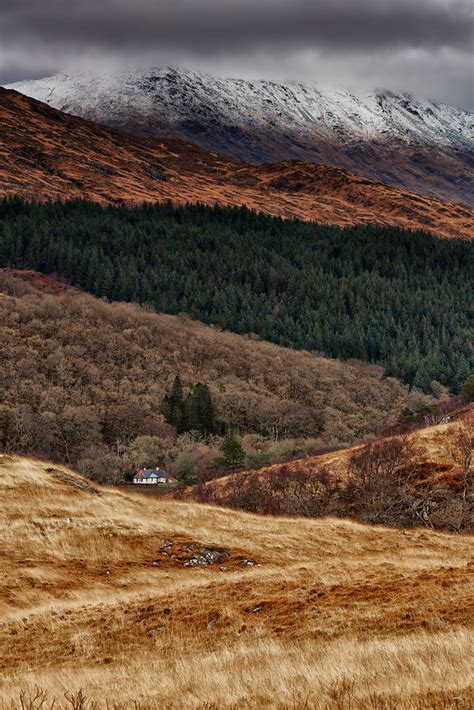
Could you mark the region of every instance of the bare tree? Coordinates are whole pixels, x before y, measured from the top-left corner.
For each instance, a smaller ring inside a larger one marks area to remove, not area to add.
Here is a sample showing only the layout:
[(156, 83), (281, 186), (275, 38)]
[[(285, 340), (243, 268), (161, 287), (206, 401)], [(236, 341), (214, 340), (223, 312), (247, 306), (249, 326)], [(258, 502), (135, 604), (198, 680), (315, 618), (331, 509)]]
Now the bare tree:
[(450, 458), (458, 469), (460, 478), (463, 486), (463, 500), (466, 500), (473, 490), (474, 478), (473, 455), (474, 443), (474, 432), (462, 424), (450, 438), (447, 445), (447, 452)]
[(412, 473), (419, 454), (409, 436), (403, 436), (369, 444), (355, 451), (351, 457), (348, 470), (349, 479), (344, 498), (351, 498), (355, 507), (359, 509), (362, 517), (370, 522), (403, 523), (403, 518), (415, 516), (425, 525), (429, 525), (429, 501), (431, 493), (426, 489), (415, 490), (413, 483)]

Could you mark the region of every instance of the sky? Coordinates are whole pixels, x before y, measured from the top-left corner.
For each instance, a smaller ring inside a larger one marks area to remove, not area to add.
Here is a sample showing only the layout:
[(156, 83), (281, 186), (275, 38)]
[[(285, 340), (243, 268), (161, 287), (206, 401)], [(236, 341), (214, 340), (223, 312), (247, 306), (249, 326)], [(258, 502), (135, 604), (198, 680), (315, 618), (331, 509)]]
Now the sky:
[(0, 84), (45, 76), (57, 72), (114, 66), (136, 68), (177, 65), (230, 77), (309, 81), (324, 86), (334, 86), (352, 89), (386, 89), (408, 92), (474, 110), (474, 0), (75, 0), (0, 0)]

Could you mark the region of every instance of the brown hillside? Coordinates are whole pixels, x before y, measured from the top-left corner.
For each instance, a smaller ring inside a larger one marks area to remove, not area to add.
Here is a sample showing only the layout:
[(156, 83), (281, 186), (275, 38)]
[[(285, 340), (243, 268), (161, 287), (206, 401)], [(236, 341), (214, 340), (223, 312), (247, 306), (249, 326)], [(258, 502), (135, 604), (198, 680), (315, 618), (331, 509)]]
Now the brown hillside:
[[(446, 445), (452, 432), (461, 425), (474, 429), (474, 404), (468, 404), (442, 418), (442, 422), (420, 428), (406, 435), (410, 439), (415, 441), (425, 456), (429, 457), (433, 466), (445, 467), (445, 473), (450, 474), (449, 459)], [(309, 472), (316, 471), (323, 467), (329, 466), (342, 477), (347, 471), (347, 463), (352, 453), (362, 448), (364, 444), (357, 444), (356, 446), (307, 457), (287, 463), (260, 468), (258, 472), (263, 478), (275, 475), (283, 468), (288, 470), (303, 469)], [(207, 484), (210, 487), (222, 488), (235, 477), (247, 476), (246, 471), (227, 475)], [(394, 436), (386, 439), (398, 438)]]
[(318, 516), (326, 514), (349, 516), (364, 521), (407, 526), (414, 525), (459, 530), (474, 530), (474, 403), (437, 418), (442, 421), (408, 433), (318, 455), (301, 458), (287, 463), (264, 467), (256, 471), (243, 471), (225, 476), (186, 490), (184, 497), (240, 508), (256, 512)]
[[(127, 440), (145, 434), (165, 434), (159, 409), (163, 397), (178, 372), (186, 389), (199, 381), (209, 384), (219, 422), (267, 437), (276, 433), (281, 437), (320, 436), (319, 446), (348, 443), (360, 437), (374, 435), (395, 421), (403, 407), (426, 397), (409, 389), (395, 378), (386, 378), (381, 367), (355, 361), (343, 362), (273, 345), (253, 338), (227, 333), (184, 317), (158, 314), (132, 304), (108, 303), (32, 272), (0, 271), (0, 319), (2, 323), (0, 383), (0, 444), (13, 450), (37, 453), (77, 463), (83, 452), (97, 460), (97, 446), (101, 439), (100, 428), (105, 419), (114, 419), (114, 437), (122, 438), (116, 422), (122, 421)], [(68, 433), (59, 434), (56, 428), (67, 421)]]
[(0, 195), (20, 195), (28, 199), (61, 199), (83, 197), (104, 203), (120, 201), (131, 203), (146, 201), (202, 202), (208, 204), (241, 205), (283, 217), (294, 217), (342, 226), (368, 222), (427, 230), (444, 237), (473, 238), (473, 210), (466, 206), (447, 203), (413, 194), (359, 177), (341, 169), (296, 161), (254, 166), (233, 162), (219, 155), (180, 141), (143, 140), (64, 114), (25, 96), (0, 88)]
[(471, 654), (474, 611), (472, 538), (418, 530), (398, 531), (330, 519), (312, 520), (262, 517), (190, 503), (163, 501), (97, 488), (67, 469), (38, 461), (0, 456), (0, 708), (68, 708), (202, 709), (207, 708), (306, 708), (310, 710), (353, 708), (448, 710), (453, 707), (469, 710), (474, 700)]

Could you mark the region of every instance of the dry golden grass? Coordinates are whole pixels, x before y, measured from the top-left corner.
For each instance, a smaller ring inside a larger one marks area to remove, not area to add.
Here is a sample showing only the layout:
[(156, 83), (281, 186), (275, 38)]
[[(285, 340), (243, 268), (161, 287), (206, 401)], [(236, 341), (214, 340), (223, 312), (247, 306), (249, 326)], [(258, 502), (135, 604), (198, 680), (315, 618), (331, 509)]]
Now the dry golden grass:
[[(474, 603), (473, 595), (474, 550), (472, 538), (419, 530), (398, 531), (330, 519), (312, 520), (262, 517), (202, 505), (127, 495), (111, 489), (96, 491), (74, 473), (38, 461), (0, 457), (0, 697), (4, 708), (50, 708), (55, 698), (55, 707), (226, 708), (471, 708), (474, 702), (472, 666)], [(202, 567), (183, 566), (192, 544), (227, 550), (229, 557), (219, 564)], [(48, 695), (34, 699), (38, 687)], [(242, 565), (242, 558), (252, 559), (254, 565)]]

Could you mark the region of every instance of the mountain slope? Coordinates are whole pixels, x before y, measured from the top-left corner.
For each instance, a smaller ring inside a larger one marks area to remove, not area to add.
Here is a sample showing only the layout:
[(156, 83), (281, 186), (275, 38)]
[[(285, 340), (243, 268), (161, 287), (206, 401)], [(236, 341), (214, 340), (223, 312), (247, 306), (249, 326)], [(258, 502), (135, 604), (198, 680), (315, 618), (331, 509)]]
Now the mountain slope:
[[(354, 361), (344, 363), (221, 331), (185, 317), (158, 314), (131, 304), (110, 304), (31, 272), (0, 272), (0, 320), (2, 324), (0, 386), (0, 448), (39, 454), (65, 461), (96, 461), (115, 450), (118, 439), (126, 443), (144, 435), (158, 435), (162, 442), (175, 436), (163, 422), (158, 407), (178, 372), (186, 392), (194, 382), (206, 382), (211, 390), (218, 423), (266, 437), (278, 432), (281, 437), (320, 436), (322, 445), (333, 445), (376, 434), (396, 421), (401, 409), (424, 397), (393, 378), (385, 378), (381, 367)], [(109, 414), (113, 416), (112, 439), (107, 433), (111, 427)]]
[[(96, 487), (67, 468), (24, 458), (0, 456), (0, 547), (2, 554), (0, 585), (0, 701), (5, 708), (38, 707), (44, 690), (43, 708), (88, 707), (134, 707), (142, 709), (273, 708), (304, 707), (313, 710), (347, 707), (409, 710), (414, 707), (447, 710), (455, 697), (457, 707), (466, 710), (472, 706), (472, 539), (427, 531), (397, 531), (329, 519), (309, 520), (263, 517), (196, 504), (157, 500)], [(217, 563), (202, 564), (203, 554)]]
[(186, 313), (202, 321), (236, 333), (252, 333), (279, 345), (316, 352), (344, 360), (355, 358), (384, 365), (387, 373), (427, 392), (438, 392), (438, 382), (457, 393), (473, 368), (471, 303), (474, 272), (474, 243), (464, 240), (444, 240), (425, 233), (364, 224), (346, 230), (295, 220), (282, 220), (242, 208), (234, 209), (196, 205), (177, 206), (166, 203), (131, 207), (102, 205), (84, 200), (59, 204), (16, 201), (0, 201), (0, 221), (4, 235), (0, 257), (0, 265), (56, 273), (97, 296), (145, 304), (168, 314)]
[(459, 109), (406, 95), (383, 92), (353, 94), (349, 92), (319, 89), (314, 84), (278, 83), (271, 81), (248, 81), (216, 78), (183, 69), (163, 68), (137, 72), (63, 73), (45, 79), (14, 84), (12, 88), (64, 111), (147, 137), (170, 137), (193, 141), (207, 149), (221, 152), (232, 158), (255, 163), (295, 159), (331, 165), (426, 196), (473, 204), (474, 198), (473, 114)]
[(252, 166), (235, 162), (180, 141), (154, 141), (138, 139), (59, 112), (43, 104), (14, 92), (0, 89), (0, 122), (2, 134), (0, 145), (0, 196), (20, 195), (28, 199), (62, 199), (84, 197), (104, 203), (122, 201), (133, 203), (147, 201), (202, 202), (206, 204), (237, 205), (245, 204), (251, 208), (283, 217), (294, 217), (342, 226), (367, 222), (425, 229), (444, 237), (457, 236), (471, 239), (474, 234), (472, 210), (467, 207), (425, 198), (367, 180), (335, 168), (293, 161), (268, 165)]

